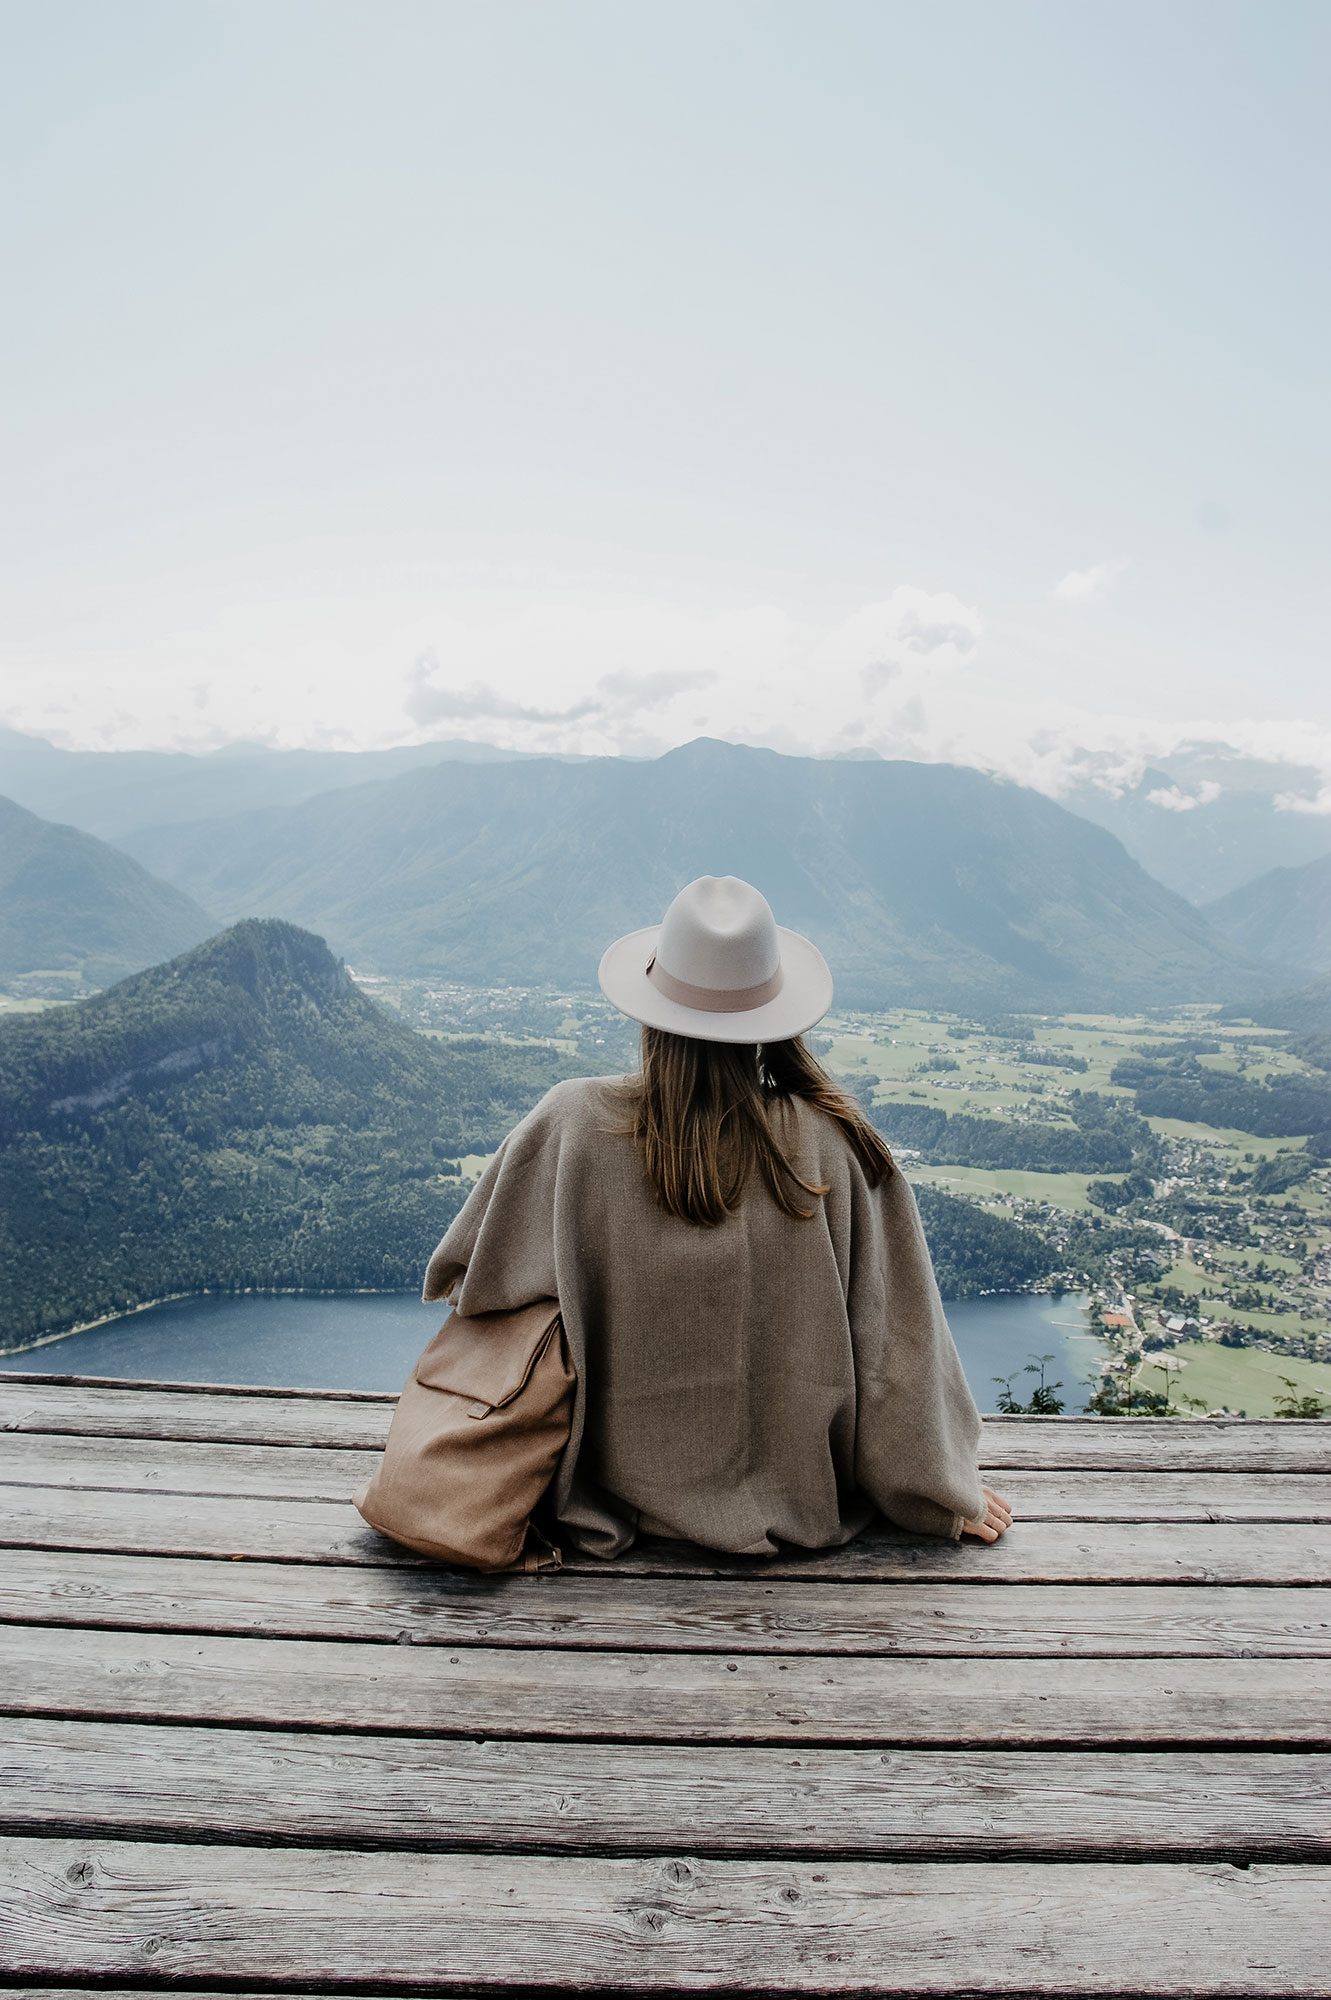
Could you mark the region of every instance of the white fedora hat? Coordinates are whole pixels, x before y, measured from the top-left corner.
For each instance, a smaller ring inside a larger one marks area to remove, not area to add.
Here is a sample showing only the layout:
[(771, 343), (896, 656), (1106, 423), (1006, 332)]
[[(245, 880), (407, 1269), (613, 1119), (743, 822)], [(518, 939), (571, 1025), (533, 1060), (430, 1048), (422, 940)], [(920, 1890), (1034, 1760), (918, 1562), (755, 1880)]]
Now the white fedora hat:
[(827, 1011), (832, 1001), (832, 978), (821, 952), (805, 937), (776, 925), (769, 904), (757, 889), (736, 877), (704, 876), (687, 885), (673, 900), (661, 924), (628, 934), (611, 945), (600, 962), (599, 983), (614, 1007), (642, 1024), (691, 1038), (726, 1043), (755, 1043), (788, 1039), (811, 1028)]

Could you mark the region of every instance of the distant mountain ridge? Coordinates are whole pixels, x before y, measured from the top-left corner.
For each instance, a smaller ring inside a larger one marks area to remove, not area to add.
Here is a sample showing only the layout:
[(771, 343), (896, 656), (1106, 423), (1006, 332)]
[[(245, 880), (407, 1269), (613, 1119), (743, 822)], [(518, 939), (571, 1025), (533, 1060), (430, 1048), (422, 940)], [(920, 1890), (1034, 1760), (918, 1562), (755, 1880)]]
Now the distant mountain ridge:
[(1062, 797), (1071, 810), (1116, 834), (1132, 856), (1160, 881), (1202, 907), (1277, 866), (1297, 866), (1331, 852), (1331, 816), (1289, 809), (1281, 802), (1297, 796), (1311, 801), (1321, 787), (1322, 774), (1312, 767), (1291, 766), (1238, 755), (1223, 745), (1193, 744), (1147, 768), (1135, 784), (1117, 792), (1088, 778)]
[(325, 791), (384, 778), (439, 761), (518, 762), (526, 754), (460, 739), (374, 751), (273, 750), (261, 745), (235, 745), (207, 754), (154, 751), (69, 751), (33, 736), (0, 727), (0, 792), (45, 818), (64, 822), (111, 841), (144, 826), (291, 804)]
[(66, 978), (96, 987), (109, 983), (197, 944), (218, 926), (186, 893), (153, 876), (126, 853), (73, 827), (49, 823), (10, 800), (0, 796), (0, 986), (57, 974), (46, 982), (58, 991)]
[(832, 962), (842, 1003), (1100, 1008), (1237, 994), (1285, 982), (1221, 937), (1181, 898), (1152, 880), (1114, 838), (1041, 795), (960, 767), (899, 762), (814, 760), (702, 739), (657, 759), (436, 766), (267, 812), (142, 832), (126, 843), (133, 853), (227, 917), (278, 913), (322, 931), (362, 970), (479, 983), (592, 982), (601, 950), (616, 934), (656, 921), (677, 888), (700, 873), (737, 873), (761, 886), (784, 923), (813, 935)]
[(1250, 953), (1313, 972), (1331, 970), (1331, 854), (1294, 868), (1276, 868), (1206, 906), (1204, 913), (1215, 928)]

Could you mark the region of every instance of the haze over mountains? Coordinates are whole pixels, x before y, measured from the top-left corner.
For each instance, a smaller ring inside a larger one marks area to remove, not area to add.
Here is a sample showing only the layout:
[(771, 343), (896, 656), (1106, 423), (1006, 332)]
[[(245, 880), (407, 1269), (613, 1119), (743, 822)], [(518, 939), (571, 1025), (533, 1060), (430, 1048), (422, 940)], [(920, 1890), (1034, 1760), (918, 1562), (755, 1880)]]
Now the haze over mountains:
[(7, 798), (0, 796), (0, 985), (13, 985), (35, 975), (57, 975), (56, 986), (66, 981), (100, 987), (196, 944), (218, 926), (183, 892), (156, 878), (125, 853), (70, 826), (50, 824)]
[(1137, 782), (1116, 791), (1090, 780), (1079, 785), (1061, 800), (1070, 809), (1115, 833), (1138, 861), (1161, 882), (1203, 906), (1276, 867), (1296, 867), (1331, 852), (1331, 812), (1308, 810), (1320, 797), (1323, 780), (1318, 770), (1238, 756), (1225, 745), (1198, 745), (1165, 758), (1143, 772)]
[(207, 755), (151, 751), (69, 751), (33, 736), (0, 727), (0, 793), (46, 818), (63, 821), (110, 841), (144, 826), (296, 803), (323, 791), (384, 778), (439, 761), (506, 761), (519, 755), (463, 740), (371, 751), (272, 750), (260, 745), (236, 744)]
[(1277, 868), (1208, 905), (1205, 913), (1215, 927), (1251, 954), (1315, 972), (1331, 967), (1331, 858), (1329, 854), (1298, 868)]
[[(325, 791), (356, 785), (443, 763), (528, 761), (534, 754), (459, 738), (371, 751), (286, 750), (239, 742), (206, 754), (147, 751), (69, 751), (30, 735), (0, 727), (0, 792), (40, 815), (116, 841), (147, 827), (295, 804)], [(1225, 744), (1194, 744), (1164, 757), (1126, 785), (1104, 756), (1088, 757), (1085, 779), (1058, 802), (1115, 834), (1149, 873), (1191, 901), (1204, 905), (1275, 867), (1294, 867), (1331, 852), (1331, 813), (1311, 810), (1323, 781), (1318, 770), (1241, 756)]]
[(1149, 877), (1113, 837), (1037, 793), (953, 766), (798, 758), (703, 739), (648, 762), (611, 759), (435, 766), (256, 813), (141, 831), (124, 842), (141, 861), (226, 920), (276, 914), (318, 930), (360, 970), (477, 983), (589, 982), (604, 945), (618, 933), (656, 921), (679, 885), (700, 873), (735, 873), (760, 883), (785, 922), (814, 936), (837, 970), (839, 996), (848, 1003), (1088, 1007), (1222, 997), (1288, 983), (1213, 931), (1193, 907)]

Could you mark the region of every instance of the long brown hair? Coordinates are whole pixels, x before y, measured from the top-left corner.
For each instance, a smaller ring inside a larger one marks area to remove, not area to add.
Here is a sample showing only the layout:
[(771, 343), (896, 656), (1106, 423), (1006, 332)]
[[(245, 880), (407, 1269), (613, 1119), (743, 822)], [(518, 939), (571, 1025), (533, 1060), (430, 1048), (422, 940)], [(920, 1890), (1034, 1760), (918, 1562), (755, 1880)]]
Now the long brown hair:
[(789, 1216), (809, 1219), (829, 1187), (804, 1179), (777, 1139), (768, 1110), (775, 1100), (802, 1098), (839, 1125), (874, 1187), (895, 1170), (889, 1148), (855, 1102), (838, 1086), (799, 1038), (759, 1045), (714, 1043), (643, 1027), (641, 1075), (630, 1082), (634, 1105), (633, 1128), (660, 1206), (680, 1220), (716, 1226), (735, 1210), (755, 1165), (777, 1205)]

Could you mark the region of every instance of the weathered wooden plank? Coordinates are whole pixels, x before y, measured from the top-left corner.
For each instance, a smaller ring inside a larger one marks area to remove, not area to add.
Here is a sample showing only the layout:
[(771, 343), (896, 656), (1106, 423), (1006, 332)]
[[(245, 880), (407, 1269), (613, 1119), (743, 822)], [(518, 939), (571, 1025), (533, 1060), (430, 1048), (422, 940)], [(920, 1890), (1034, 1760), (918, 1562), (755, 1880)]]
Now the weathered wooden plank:
[(88, 1385), (43, 1379), (33, 1381), (0, 1372), (0, 1431), (62, 1432), (77, 1435), (181, 1439), (255, 1445), (288, 1444), (314, 1447), (382, 1450), (396, 1398), (330, 1396), (306, 1393), (216, 1392), (183, 1385), (172, 1388)]
[(460, 1652), (293, 1641), (155, 1635), (150, 1645), (134, 1633), (13, 1626), (0, 1634), (0, 1708), (13, 1712), (497, 1735), (535, 1735), (668, 1740), (1111, 1744), (1243, 1741), (1331, 1746), (1331, 1661), (1237, 1659), (1199, 1661), (955, 1659), (943, 1677), (929, 1660), (602, 1653), (467, 1648)]
[(1146, 1470), (1326, 1473), (1331, 1470), (1331, 1420), (1027, 1418), (985, 1417), (980, 1462), (992, 1470), (1021, 1469)]
[(943, 1674), (932, 1659), (607, 1652), (394, 1646), (131, 1632), (38, 1626), (0, 1626), (0, 1708), (2, 1712), (283, 1727), (667, 1741), (1034, 1745), (1284, 1744), (1331, 1748), (1330, 1660), (954, 1658)]
[[(296, 1446), (269, 1446), (20, 1433), (7, 1435), (0, 1450), (0, 1483), (63, 1486), (92, 1489), (314, 1499), (341, 1502), (377, 1469), (382, 1455), (377, 1451)], [(1328, 1483), (1309, 1475), (1293, 1476), (1325, 1491)], [(1301, 1504), (1297, 1486), (1288, 1490), (1290, 1504)]]
[(892, 1749), (527, 1742), (189, 1727), (22, 1717), (9, 1719), (0, 1756), (0, 1813), (9, 1829), (331, 1844), (367, 1842), (413, 1848), (615, 1851), (690, 1848), (708, 1853), (945, 1856), (999, 1851), (1045, 1856), (1279, 1856), (1290, 1860), (1331, 1854), (1331, 1757), (1309, 1753)]
[[(643, 1540), (612, 1566), (620, 1574), (734, 1577), (760, 1572), (781, 1579), (870, 1582), (908, 1576), (921, 1580), (988, 1580), (1038, 1584), (1059, 1582), (1134, 1583), (1151, 1582), (1313, 1584), (1331, 1583), (1331, 1525), (1303, 1523), (1102, 1523), (1037, 1520), (1019, 1521), (994, 1545), (964, 1537), (955, 1542), (873, 1528), (842, 1549), (809, 1552), (786, 1549), (774, 1559), (731, 1557), (669, 1541)], [(604, 1568), (592, 1558), (572, 1556), (571, 1569)]]
[(1331, 1591), (1295, 1588), (1046, 1586), (1035, 1590), (1003, 1584), (849, 1585), (600, 1578), (564, 1573), (554, 1577), (475, 1577), (438, 1569), (315, 1568), (291, 1565), (14, 1550), (0, 1564), (0, 1620), (136, 1630), (617, 1651), (933, 1656), (1331, 1657)]
[[(22, 1433), (8, 1436), (0, 1462), (0, 1482), (14, 1484), (341, 1501), (379, 1465), (378, 1452), (298, 1446), (266, 1446)], [(1127, 1471), (1014, 1471), (1005, 1474), (1002, 1489), (1020, 1519), (1066, 1519), (1100, 1521), (1221, 1521), (1274, 1520), (1312, 1522), (1331, 1520), (1331, 1479), (1322, 1474)]]
[(0, 1969), (11, 1978), (189, 1981), (459, 1991), (469, 1986), (667, 1992), (716, 1990), (904, 1994), (1159, 1994), (1318, 2000), (1326, 1994), (1327, 1874), (1320, 1866), (1010, 1862), (1002, 1868), (913, 1863), (550, 1857), (309, 1851), (14, 1837), (0, 1844)]
[[(1118, 1524), (1032, 1521), (1019, 1524), (995, 1545), (876, 1531), (839, 1550), (784, 1553), (777, 1558), (731, 1558), (677, 1544), (644, 1542), (612, 1565), (570, 1555), (570, 1568), (627, 1577), (636, 1575), (795, 1578), (806, 1581), (945, 1580), (1320, 1584), (1331, 1580), (1331, 1524)], [(0, 1543), (7, 1545), (188, 1556), (232, 1557), (355, 1566), (418, 1567), (426, 1561), (365, 1527), (349, 1503), (180, 1494), (164, 1495), (127, 1491), (108, 1497), (74, 1488), (0, 1486)]]
[[(0, 1372), (0, 1429), (76, 1434), (364, 1449), (382, 1449), (395, 1398), (341, 1392), (214, 1390), (186, 1385), (97, 1384)], [(982, 1462), (995, 1469), (1176, 1470), (1331, 1472), (1331, 1421), (986, 1418)]]

